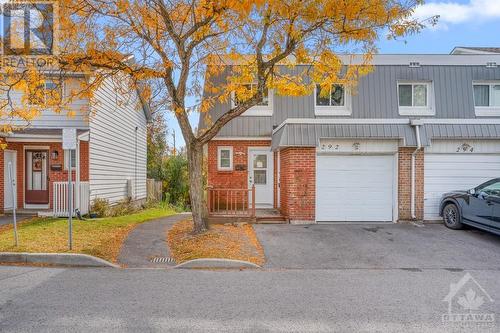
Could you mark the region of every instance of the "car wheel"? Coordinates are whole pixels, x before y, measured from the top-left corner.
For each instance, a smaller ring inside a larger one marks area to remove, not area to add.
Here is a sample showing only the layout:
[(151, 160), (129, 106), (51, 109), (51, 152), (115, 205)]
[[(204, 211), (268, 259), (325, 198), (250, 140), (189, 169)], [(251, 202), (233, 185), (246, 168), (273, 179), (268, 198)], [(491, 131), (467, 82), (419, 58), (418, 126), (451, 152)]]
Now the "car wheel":
[(448, 204), (444, 207), (443, 212), (443, 217), (444, 223), (448, 228), (456, 230), (461, 229), (463, 228), (463, 224), (461, 222), (461, 217), (460, 212), (458, 208), (455, 204)]

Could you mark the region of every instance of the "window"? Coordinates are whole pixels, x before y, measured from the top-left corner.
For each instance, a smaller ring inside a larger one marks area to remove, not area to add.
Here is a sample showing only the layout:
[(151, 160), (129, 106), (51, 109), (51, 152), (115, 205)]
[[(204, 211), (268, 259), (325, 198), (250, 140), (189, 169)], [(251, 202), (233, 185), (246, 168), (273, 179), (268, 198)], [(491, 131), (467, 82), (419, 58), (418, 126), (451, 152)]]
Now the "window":
[(432, 105), (432, 87), (430, 82), (398, 82), (398, 99), (399, 113), (402, 115), (434, 115), (434, 111)]
[[(272, 116), (273, 102), (273, 91), (266, 88), (263, 92), (262, 100), (245, 112), (244, 111), (243, 116)], [(250, 96), (257, 91), (257, 83), (252, 83), (250, 84), (244, 84), (243, 86), (249, 94), (244, 95)], [(244, 98), (238, 98), (237, 94), (233, 91), (231, 98), (232, 103), (232, 107), (237, 107), (240, 103), (244, 101)]]
[(349, 105), (348, 95), (346, 89), (344, 85), (338, 84), (333, 84), (328, 91), (321, 90), (321, 86), (317, 83), (315, 90), (315, 111), (316, 115), (350, 115), (351, 113)]
[(29, 93), (29, 104), (36, 106), (43, 106), (52, 99), (62, 99), (62, 85), (52, 80), (46, 80), (45, 83)]
[(64, 166), (65, 170), (68, 170), (69, 168), (69, 163), (71, 163), (71, 169), (75, 169), (76, 167), (76, 150), (71, 150), (70, 158), (68, 158), (68, 155), (66, 149), (64, 152)]
[(477, 117), (478, 116), (500, 116), (500, 82), (475, 82), (473, 86), (474, 104)]
[(218, 147), (218, 154), (217, 158), (218, 162), (218, 170), (223, 171), (232, 171), (233, 169), (233, 151), (232, 147)]

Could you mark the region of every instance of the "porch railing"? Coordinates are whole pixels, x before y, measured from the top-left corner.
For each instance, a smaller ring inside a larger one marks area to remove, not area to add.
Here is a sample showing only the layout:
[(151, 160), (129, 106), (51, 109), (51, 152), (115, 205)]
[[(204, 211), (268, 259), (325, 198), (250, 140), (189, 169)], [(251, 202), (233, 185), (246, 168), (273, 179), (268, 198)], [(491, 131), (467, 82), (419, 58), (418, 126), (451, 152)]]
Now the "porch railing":
[(207, 203), (209, 216), (225, 216), (248, 217), (255, 217), (255, 186), (252, 186), (252, 188), (238, 189), (207, 187)]
[[(59, 217), (68, 217), (68, 191), (68, 182), (53, 182), (53, 212), (54, 216)], [(73, 190), (73, 207), (78, 208), (82, 215), (89, 213), (90, 195), (89, 186), (89, 182), (80, 182), (79, 195), (79, 205), (76, 201), (77, 198), (75, 188), (75, 182), (72, 182)]]

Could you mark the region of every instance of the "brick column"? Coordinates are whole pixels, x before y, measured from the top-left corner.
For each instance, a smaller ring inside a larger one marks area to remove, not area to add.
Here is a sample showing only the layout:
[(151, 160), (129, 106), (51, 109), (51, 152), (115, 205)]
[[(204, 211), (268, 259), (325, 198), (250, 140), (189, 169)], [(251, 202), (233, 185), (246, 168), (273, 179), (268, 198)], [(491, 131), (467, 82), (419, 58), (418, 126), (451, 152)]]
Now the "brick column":
[(304, 148), (292, 147), (286, 148), (280, 151), (280, 166), (281, 182), (280, 193), (281, 213), (289, 218), (291, 223), (313, 223), (315, 220), (315, 186), (316, 148)]
[[(398, 189), (399, 221), (408, 221), (412, 219), (411, 214), (411, 157), (416, 148), (414, 147), (401, 147), (399, 150), (399, 158), (398, 162), (399, 166), (398, 184)], [(418, 220), (422, 220), (424, 211), (424, 153), (422, 149), (417, 153), (415, 166), (416, 174), (415, 182), (416, 186), (416, 199), (415, 212)]]

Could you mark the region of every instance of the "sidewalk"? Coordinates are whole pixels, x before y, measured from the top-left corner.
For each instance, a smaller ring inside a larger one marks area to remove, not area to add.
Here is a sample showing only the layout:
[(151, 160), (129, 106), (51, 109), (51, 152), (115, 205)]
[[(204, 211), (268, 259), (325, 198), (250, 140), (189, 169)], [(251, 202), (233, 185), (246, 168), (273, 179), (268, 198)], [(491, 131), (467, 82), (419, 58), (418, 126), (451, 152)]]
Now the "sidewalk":
[(176, 215), (163, 218), (143, 223), (130, 232), (121, 249), (118, 259), (118, 263), (123, 266), (130, 268), (163, 268), (176, 265), (174, 262), (168, 263), (166, 262), (152, 263), (151, 259), (156, 257), (161, 258), (170, 258), (170, 253), (166, 241), (166, 233), (176, 222), (191, 218), (190, 213), (182, 213)]

